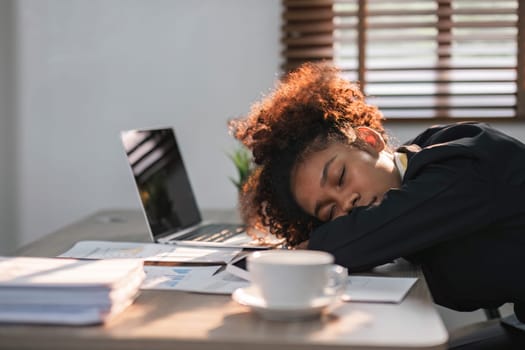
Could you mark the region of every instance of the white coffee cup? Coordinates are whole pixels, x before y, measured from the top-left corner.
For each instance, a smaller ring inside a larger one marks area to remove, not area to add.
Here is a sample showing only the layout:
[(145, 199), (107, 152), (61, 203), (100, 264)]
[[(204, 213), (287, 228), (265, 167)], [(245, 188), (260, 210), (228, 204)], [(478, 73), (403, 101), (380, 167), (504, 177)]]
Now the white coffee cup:
[(331, 254), (319, 251), (297, 250), (282, 250), (257, 251), (248, 256), (247, 265), (253, 287), (257, 288), (268, 306), (285, 307), (307, 307), (320, 298), (339, 297), (345, 291), (347, 280), (347, 270), (339, 265), (334, 265), (334, 258)]

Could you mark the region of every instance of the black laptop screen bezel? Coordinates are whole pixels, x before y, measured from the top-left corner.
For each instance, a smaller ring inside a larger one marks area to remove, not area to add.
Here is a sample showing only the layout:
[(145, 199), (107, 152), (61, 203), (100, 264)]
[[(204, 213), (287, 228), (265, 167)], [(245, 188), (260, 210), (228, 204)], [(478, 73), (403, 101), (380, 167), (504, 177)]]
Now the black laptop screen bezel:
[(139, 197), (142, 209), (145, 215), (149, 230), (155, 241), (159, 239), (196, 225), (202, 222), (202, 218), (175, 134), (175, 130), (171, 128), (158, 128), (154, 129), (138, 129), (121, 132), (121, 138)]

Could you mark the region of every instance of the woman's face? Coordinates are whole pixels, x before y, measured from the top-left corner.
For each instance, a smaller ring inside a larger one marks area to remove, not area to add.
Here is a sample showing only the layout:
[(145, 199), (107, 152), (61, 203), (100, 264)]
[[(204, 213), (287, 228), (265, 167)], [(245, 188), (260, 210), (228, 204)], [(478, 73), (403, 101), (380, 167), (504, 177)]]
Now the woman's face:
[[(339, 143), (332, 143), (322, 150), (312, 152), (303, 160), (294, 167), (291, 174), (291, 189), (297, 203), (306, 212), (322, 221), (330, 221), (351, 211), (353, 207), (363, 206), (378, 205), (383, 199), (386, 192), (392, 188), (399, 188), (401, 181), (400, 176), (395, 166), (392, 154), (385, 150), (384, 140), (377, 134), (361, 138), (366, 142), (365, 150)], [(366, 128), (365, 132), (370, 132), (370, 129)]]

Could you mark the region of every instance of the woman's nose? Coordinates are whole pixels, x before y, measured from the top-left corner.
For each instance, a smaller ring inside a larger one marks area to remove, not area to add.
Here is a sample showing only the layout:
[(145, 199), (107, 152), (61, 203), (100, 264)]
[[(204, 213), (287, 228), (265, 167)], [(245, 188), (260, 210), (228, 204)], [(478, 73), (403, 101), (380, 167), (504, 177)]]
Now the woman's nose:
[(353, 193), (349, 196), (348, 195), (344, 196), (342, 194), (338, 202), (337, 209), (338, 209), (335, 214), (334, 217), (338, 217), (340, 216), (347, 215), (354, 207), (358, 201), (360, 197), (358, 193)]

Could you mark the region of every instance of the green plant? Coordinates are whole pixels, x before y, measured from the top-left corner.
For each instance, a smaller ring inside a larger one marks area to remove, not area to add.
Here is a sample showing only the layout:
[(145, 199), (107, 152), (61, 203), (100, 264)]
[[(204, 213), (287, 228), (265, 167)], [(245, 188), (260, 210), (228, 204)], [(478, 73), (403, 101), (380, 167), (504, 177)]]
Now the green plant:
[(234, 164), (237, 170), (238, 174), (238, 178), (234, 179), (233, 177), (229, 177), (232, 182), (237, 188), (239, 190), (241, 190), (242, 186), (249, 176), (253, 168), (252, 155), (248, 149), (241, 145), (239, 145), (235, 150), (228, 155)]

